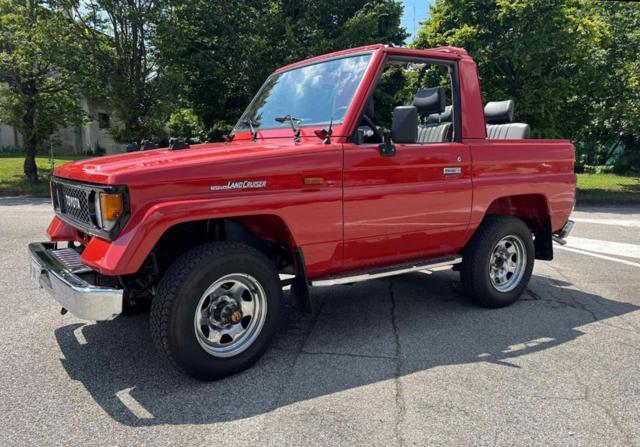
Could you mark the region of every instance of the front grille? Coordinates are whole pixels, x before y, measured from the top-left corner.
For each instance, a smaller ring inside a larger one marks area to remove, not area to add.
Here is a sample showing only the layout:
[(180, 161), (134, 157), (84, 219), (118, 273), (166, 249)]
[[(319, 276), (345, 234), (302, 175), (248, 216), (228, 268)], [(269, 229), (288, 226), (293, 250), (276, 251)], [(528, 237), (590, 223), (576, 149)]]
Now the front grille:
[(63, 183), (53, 183), (55, 198), (55, 206), (60, 215), (85, 226), (94, 227), (91, 217), (90, 202), (93, 192), (89, 189), (84, 188), (80, 186), (76, 186)]
[[(123, 228), (129, 217), (128, 189), (124, 186), (90, 184), (61, 178), (52, 177), (51, 188), (54, 210), (58, 217), (72, 226), (92, 236), (98, 236), (107, 240), (113, 240)], [(96, 206), (96, 200), (101, 193), (114, 194), (122, 194), (123, 198), (124, 212), (117, 222), (107, 231), (98, 224), (99, 220), (99, 211)]]

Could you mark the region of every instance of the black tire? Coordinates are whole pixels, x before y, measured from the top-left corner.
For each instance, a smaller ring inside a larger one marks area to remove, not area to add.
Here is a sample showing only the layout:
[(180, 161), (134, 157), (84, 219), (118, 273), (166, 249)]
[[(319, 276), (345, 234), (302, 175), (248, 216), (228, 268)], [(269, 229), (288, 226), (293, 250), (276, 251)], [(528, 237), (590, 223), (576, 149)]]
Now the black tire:
[[(157, 295), (152, 302), (150, 324), (151, 335), (156, 348), (168, 357), (173, 364), (195, 378), (202, 380), (215, 380), (241, 371), (249, 367), (261, 357), (279, 327), (283, 311), (283, 301), (281, 284), (274, 264), (265, 255), (251, 247), (243, 244), (230, 242), (215, 242), (196, 247), (183, 255), (171, 266), (160, 281)], [(233, 273), (249, 275), (257, 280), (265, 293), (266, 299), (266, 316), (261, 329), (252, 343), (244, 350), (236, 355), (225, 357), (218, 357), (206, 351), (200, 344), (194, 326), (194, 318), (201, 298), (208, 287), (218, 279)]]
[[(519, 298), (526, 288), (530, 279), (534, 264), (534, 245), (531, 232), (527, 225), (519, 218), (508, 216), (487, 216), (484, 220), (463, 252), (463, 262), (460, 269), (461, 280), (464, 290), (474, 303), (487, 308), (499, 308), (512, 304)], [(495, 285), (490, 272), (493, 252), (499, 242), (509, 236), (519, 239), (525, 252), (520, 258), (526, 261), (519, 280), (514, 279), (511, 290), (505, 291), (498, 290), (499, 285)]]

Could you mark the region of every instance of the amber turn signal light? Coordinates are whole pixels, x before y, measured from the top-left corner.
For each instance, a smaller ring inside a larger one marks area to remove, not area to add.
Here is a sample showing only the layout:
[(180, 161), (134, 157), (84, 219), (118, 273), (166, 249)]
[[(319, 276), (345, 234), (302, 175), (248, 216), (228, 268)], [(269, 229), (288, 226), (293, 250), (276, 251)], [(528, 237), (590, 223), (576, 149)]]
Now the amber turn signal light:
[(123, 214), (124, 210), (123, 195), (120, 193), (111, 194), (107, 193), (100, 193), (100, 201), (102, 217), (104, 221), (115, 221)]
[(303, 184), (306, 185), (323, 185), (326, 183), (325, 182), (324, 178), (320, 177), (305, 177), (303, 180)]

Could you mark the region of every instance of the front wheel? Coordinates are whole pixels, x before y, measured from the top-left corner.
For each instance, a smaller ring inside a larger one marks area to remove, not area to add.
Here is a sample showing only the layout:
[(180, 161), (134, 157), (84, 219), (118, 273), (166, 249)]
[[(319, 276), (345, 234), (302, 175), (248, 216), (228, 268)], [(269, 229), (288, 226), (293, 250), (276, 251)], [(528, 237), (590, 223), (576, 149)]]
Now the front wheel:
[(534, 262), (534, 246), (531, 232), (526, 224), (519, 218), (508, 216), (487, 216), (465, 250), (462, 265), (460, 270), (462, 283), (467, 295), (477, 304), (484, 307), (493, 308), (503, 307), (515, 302), (526, 289), (532, 273)]
[(262, 355), (279, 327), (283, 305), (281, 286), (274, 264), (265, 256), (252, 247), (236, 243), (221, 242), (203, 245), (188, 252), (175, 262), (161, 280), (157, 295), (153, 301), (151, 312), (151, 334), (157, 348), (179, 367), (198, 379), (212, 380), (238, 372), (250, 366)]

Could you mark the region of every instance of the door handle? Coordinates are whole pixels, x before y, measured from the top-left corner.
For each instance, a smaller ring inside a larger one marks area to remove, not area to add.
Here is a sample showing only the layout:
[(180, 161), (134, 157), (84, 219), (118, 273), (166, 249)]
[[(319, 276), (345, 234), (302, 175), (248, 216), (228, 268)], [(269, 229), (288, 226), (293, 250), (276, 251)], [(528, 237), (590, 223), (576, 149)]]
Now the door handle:
[(443, 168), (443, 174), (446, 175), (456, 175), (461, 174), (461, 167), (457, 166), (453, 167), (447, 167)]

